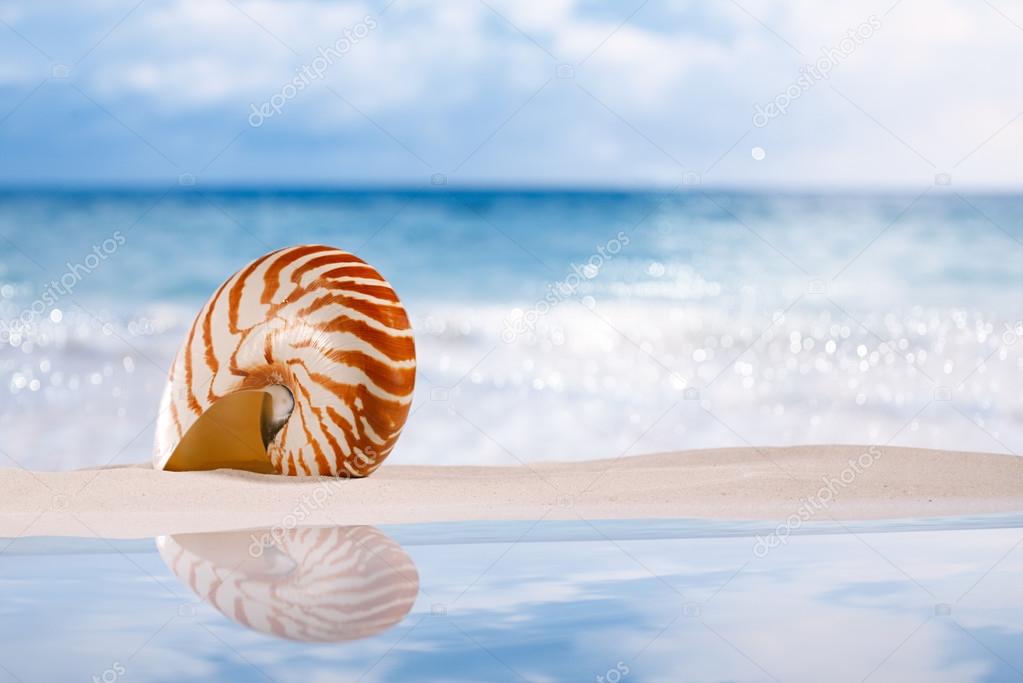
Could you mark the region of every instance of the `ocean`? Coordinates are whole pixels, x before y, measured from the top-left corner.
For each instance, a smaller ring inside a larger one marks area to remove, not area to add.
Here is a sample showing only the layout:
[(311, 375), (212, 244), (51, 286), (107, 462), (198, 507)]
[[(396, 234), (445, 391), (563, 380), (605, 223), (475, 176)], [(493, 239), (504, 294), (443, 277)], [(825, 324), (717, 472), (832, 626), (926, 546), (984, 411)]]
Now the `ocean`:
[(416, 396), (408, 425), (389, 462), (436, 464), (510, 464), (539, 460), (572, 460), (694, 448), (836, 443), (859, 443), (1018, 453), (1023, 446), (1023, 194), (976, 195), (937, 186), (921, 193), (782, 193), (688, 189), (683, 191), (381, 190), (10, 190), (0, 193), (0, 457), (4, 465), (46, 470), (148, 461), (166, 371), (196, 312), (225, 278), (266, 251), (300, 243), (325, 243), (358, 253), (390, 280), (409, 311), (416, 335), (419, 364)]

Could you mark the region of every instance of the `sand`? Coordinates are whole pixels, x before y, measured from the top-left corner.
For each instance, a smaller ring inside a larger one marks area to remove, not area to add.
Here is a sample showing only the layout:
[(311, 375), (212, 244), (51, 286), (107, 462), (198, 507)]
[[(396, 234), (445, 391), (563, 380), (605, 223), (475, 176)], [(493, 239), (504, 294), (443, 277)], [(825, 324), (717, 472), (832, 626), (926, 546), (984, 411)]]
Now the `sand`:
[(144, 465), (61, 472), (32, 472), (16, 469), (0, 470), (0, 536), (101, 536), (111, 538), (136, 538), (175, 533), (312, 524), (376, 524), (482, 520), (693, 518), (781, 521), (796, 514), (808, 521), (860, 520), (1023, 512), (1023, 458), (1007, 455), (864, 446), (807, 446), (778, 448), (728, 448), (565, 463), (546, 463), (512, 467), (384, 466), (369, 478), (358, 480), (291, 478), (226, 470), (175, 473), (156, 471)]

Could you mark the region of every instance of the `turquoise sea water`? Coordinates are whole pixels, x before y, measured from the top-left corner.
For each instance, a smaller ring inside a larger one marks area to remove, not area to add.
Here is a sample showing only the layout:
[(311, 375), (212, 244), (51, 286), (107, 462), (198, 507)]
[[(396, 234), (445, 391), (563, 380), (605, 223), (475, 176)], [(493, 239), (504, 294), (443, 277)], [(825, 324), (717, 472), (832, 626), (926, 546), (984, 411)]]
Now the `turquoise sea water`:
[(27, 681), (559, 681), (894, 681), (1002, 682), (1023, 680), (1023, 519), (1019, 515), (893, 522), (809, 524), (765, 555), (756, 551), (757, 537), (771, 532), (771, 524), (664, 520), (476, 523), (291, 529), (275, 543), (253, 546), (264, 530), (127, 540), (38, 538), (5, 539), (0, 572), (0, 680)]
[(392, 462), (513, 464), (520, 460), (589, 458), (697, 447), (865, 442), (1016, 453), (1023, 447), (1023, 308), (1023, 195), (962, 195), (940, 186), (922, 194), (788, 194), (687, 190), (673, 192), (437, 191), (37, 191), (0, 193), (0, 431), (7, 463), (48, 470), (148, 459), (154, 419), (167, 368), (196, 311), (228, 275), (271, 248), (323, 241), (359, 253), (393, 282), (414, 320), (420, 365), (414, 411)]

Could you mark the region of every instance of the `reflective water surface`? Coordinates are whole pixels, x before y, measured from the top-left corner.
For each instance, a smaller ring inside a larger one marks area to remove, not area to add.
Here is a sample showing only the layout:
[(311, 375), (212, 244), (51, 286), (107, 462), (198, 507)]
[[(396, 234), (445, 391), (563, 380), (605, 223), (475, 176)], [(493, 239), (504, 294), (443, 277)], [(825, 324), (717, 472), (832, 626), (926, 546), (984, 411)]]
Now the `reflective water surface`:
[(756, 550), (771, 525), (696, 521), (516, 522), (252, 530), (135, 540), (28, 538), (0, 541), (0, 680), (25, 681), (459, 681), (1023, 681), (1023, 517), (1017, 515), (888, 523), (808, 525), (766, 553)]
[(159, 537), (156, 542), (161, 556), (177, 577), (202, 599), (238, 624), (272, 636), (302, 641), (325, 642), (352, 640), (373, 636), (397, 624), (408, 614), (419, 592), (419, 580), (414, 563), (398, 544), (371, 526), (291, 529), (272, 536), (272, 531), (189, 534)]

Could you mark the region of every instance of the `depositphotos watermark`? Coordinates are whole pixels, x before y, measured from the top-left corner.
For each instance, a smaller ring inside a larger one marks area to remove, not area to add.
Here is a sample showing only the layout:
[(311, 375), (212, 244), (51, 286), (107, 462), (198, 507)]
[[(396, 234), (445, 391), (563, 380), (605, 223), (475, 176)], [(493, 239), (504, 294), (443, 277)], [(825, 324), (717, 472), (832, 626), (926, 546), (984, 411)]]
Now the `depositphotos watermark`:
[(816, 85), (819, 81), (828, 79), (832, 70), (853, 53), (861, 45), (875, 34), (882, 26), (881, 20), (872, 14), (867, 20), (854, 29), (849, 29), (846, 35), (834, 46), (821, 48), (822, 56), (815, 61), (800, 68), (799, 77), (765, 105), (756, 104), (752, 121), (753, 125), (758, 128), (766, 127), (773, 119), (786, 114), (792, 103)]
[(118, 661), (114, 661), (111, 666), (100, 674), (96, 674), (92, 675), (91, 680), (95, 683), (116, 683), (121, 677), (126, 675), (127, 671), (125, 666)]
[(1001, 336), (1002, 341), (1005, 346), (1011, 346), (1018, 342), (1021, 337), (1023, 337), (1023, 320), (1019, 320), (1011, 324), (1009, 323), (1003, 323), (1004, 330)]
[(593, 254), (582, 265), (572, 264), (568, 275), (562, 280), (548, 285), (546, 294), (529, 309), (523, 312), (517, 310), (504, 321), (501, 339), (506, 343), (511, 343), (519, 336), (535, 330), (537, 321), (564, 300), (575, 295), (583, 281), (595, 278), (606, 263), (613, 259), (624, 247), (630, 245), (630, 237), (623, 231), (619, 231), (616, 236), (603, 245), (598, 246)]
[(317, 48), (318, 55), (309, 63), (297, 69), (297, 75), (283, 85), (279, 91), (271, 96), (268, 100), (259, 105), (252, 103), (248, 123), (255, 128), (262, 126), (266, 119), (280, 114), (287, 103), (295, 98), (315, 81), (321, 79), (329, 68), (351, 50), (359, 42), (369, 35), (371, 31), (377, 27), (377, 20), (368, 14), (362, 21), (342, 31), (343, 35), (333, 44), (325, 47), (321, 46)]
[(823, 484), (813, 496), (809, 496), (800, 503), (795, 512), (766, 537), (756, 535), (753, 553), (758, 558), (764, 558), (773, 548), (787, 543), (789, 537), (793, 531), (797, 530), (820, 511), (828, 509), (838, 490), (843, 489), (851, 485), (860, 474), (868, 469), (882, 457), (883, 452), (879, 446), (872, 446), (855, 458), (849, 458), (847, 465), (837, 477), (822, 476)]
[(338, 487), (331, 485), (351, 479), (346, 473), (341, 473), (336, 476), (320, 477), (319, 485), (310, 493), (304, 493), (299, 501), (290, 512), (283, 517), (280, 523), (261, 533), (250, 533), (251, 542), (248, 551), (251, 557), (256, 558), (261, 557), (266, 549), (280, 544), (290, 531), (295, 529), (312, 516), (315, 511), (322, 510), (337, 493)]
[(61, 297), (71, 295), (78, 284), (88, 275), (95, 271), (128, 240), (121, 231), (114, 231), (111, 236), (98, 245), (94, 245), (92, 251), (78, 262), (66, 261), (65, 271), (60, 277), (45, 284), (40, 296), (21, 311), (17, 317), (11, 320), (0, 320), (0, 343), (9, 343), (13, 338), (23, 336), (32, 329), (40, 317), (49, 310), (54, 309)]
[(619, 661), (615, 666), (610, 668), (603, 674), (597, 675), (595, 678), (596, 683), (619, 683), (625, 679), (630, 673), (630, 667), (623, 661)]

